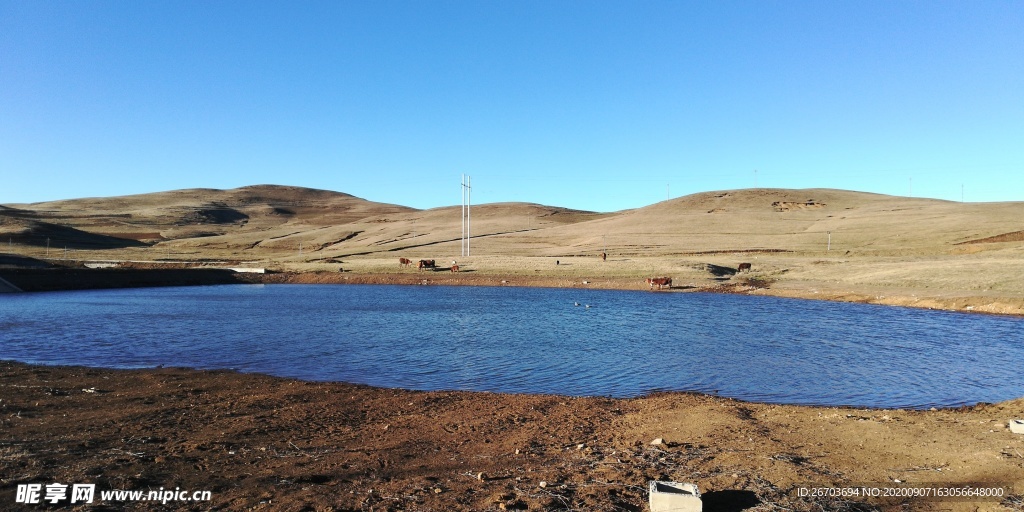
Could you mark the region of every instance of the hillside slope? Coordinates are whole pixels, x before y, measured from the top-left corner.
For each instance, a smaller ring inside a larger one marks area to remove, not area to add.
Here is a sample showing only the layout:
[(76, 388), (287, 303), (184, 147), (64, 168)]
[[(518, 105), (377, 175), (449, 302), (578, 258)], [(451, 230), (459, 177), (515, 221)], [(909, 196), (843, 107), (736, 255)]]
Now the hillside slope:
[[(1024, 225), (1024, 202), (990, 203), (962, 203), (827, 189), (748, 189), (692, 194), (632, 210), (604, 214), (526, 203), (494, 203), (472, 207), (472, 244), (475, 253), (515, 256), (554, 256), (595, 255), (601, 252), (640, 256), (686, 255), (731, 252), (815, 253), (826, 250), (877, 256), (971, 253), (1019, 245)], [(194, 189), (107, 198), (92, 198), (0, 206), (0, 239), (24, 248), (65, 247), (96, 257), (151, 259), (168, 258), (191, 259), (216, 258), (309, 261), (368, 255), (385, 256), (399, 252), (411, 257), (459, 253), (462, 226), (461, 207), (445, 207), (423, 210), (369, 201), (340, 192), (270, 185), (261, 185), (228, 190)]]

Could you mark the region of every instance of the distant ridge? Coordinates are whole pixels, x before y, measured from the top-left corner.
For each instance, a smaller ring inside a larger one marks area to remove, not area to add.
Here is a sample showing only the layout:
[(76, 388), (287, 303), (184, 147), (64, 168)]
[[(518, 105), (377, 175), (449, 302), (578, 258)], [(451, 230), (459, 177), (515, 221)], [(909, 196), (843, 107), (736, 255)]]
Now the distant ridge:
[[(611, 252), (627, 255), (650, 255), (820, 251), (831, 240), (830, 249), (893, 255), (908, 251), (949, 252), (957, 243), (986, 241), (992, 244), (1020, 242), (1024, 203), (964, 203), (831, 189), (783, 189), (757, 188), (696, 193), (621, 212), (597, 213), (531, 203), (494, 203), (473, 206), (474, 247), (487, 253), (526, 256), (549, 256)], [(255, 185), (231, 189), (190, 189), (115, 197), (74, 199), (27, 204), (0, 205), (0, 239), (40, 247), (43, 243), (82, 250), (119, 249), (163, 252), (197, 257), (250, 259), (271, 258), (333, 259), (357, 255), (388, 255), (409, 250), (409, 255), (456, 254), (461, 236), (461, 209), (457, 206), (421, 210), (399, 205), (375, 202), (341, 192), (280, 185)]]

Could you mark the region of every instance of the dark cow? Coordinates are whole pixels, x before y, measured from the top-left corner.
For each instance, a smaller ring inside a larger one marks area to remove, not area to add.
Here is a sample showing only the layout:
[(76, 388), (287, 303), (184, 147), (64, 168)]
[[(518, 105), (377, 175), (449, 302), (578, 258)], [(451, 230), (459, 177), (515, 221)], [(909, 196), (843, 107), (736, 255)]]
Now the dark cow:
[(669, 277), (660, 277), (658, 278), (647, 278), (646, 283), (653, 289), (656, 285), (659, 290), (665, 287), (672, 288), (672, 279)]
[(428, 268), (432, 269), (436, 268), (435, 261), (436, 260), (419, 260), (418, 265), (418, 269), (422, 270), (423, 269)]
[(453, 264), (450, 269), (452, 273), (456, 273), (460, 271), (459, 267), (457, 264)]
[(737, 272), (747, 272), (751, 271), (751, 264), (749, 263), (740, 263), (738, 266)]
[(412, 263), (410, 259), (402, 257), (403, 258), (399, 258), (400, 264), (400, 266), (408, 266)]
[(603, 253), (600, 253), (600, 257), (603, 262), (606, 261), (607, 256), (605, 252), (601, 252)]

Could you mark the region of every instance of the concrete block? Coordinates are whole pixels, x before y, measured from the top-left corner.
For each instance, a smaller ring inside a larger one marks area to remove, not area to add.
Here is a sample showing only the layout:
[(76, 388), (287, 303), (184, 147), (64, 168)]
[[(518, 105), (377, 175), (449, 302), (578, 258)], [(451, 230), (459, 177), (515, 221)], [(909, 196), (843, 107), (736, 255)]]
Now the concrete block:
[(702, 503), (699, 490), (695, 484), (689, 483), (658, 481), (649, 481), (649, 504), (651, 512), (702, 512)]
[(1024, 434), (1024, 420), (1018, 419), (1011, 420), (1007, 423), (1011, 432), (1019, 434)]

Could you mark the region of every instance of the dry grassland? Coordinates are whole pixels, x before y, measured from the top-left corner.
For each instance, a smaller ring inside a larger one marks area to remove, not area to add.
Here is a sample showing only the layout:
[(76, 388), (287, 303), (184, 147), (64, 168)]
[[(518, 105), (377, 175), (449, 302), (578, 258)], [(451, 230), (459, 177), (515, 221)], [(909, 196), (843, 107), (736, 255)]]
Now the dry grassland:
[[(433, 259), (446, 267), (455, 259), (473, 285), (529, 276), (546, 285), (586, 280), (612, 287), (641, 288), (646, 277), (669, 276), (686, 289), (706, 289), (728, 284), (728, 290), (777, 295), (1024, 315), (1024, 220), (1024, 203), (960, 203), (825, 189), (754, 189), (700, 193), (618, 213), (592, 213), (526, 203), (499, 203), (472, 207), (472, 257), (461, 257), (461, 208), (449, 207), (424, 210), (371, 202), (345, 194), (292, 187), (256, 186), (224, 191), (200, 189), (110, 198), (82, 199), (0, 207), (0, 238), (14, 254), (51, 259), (228, 262), (294, 272), (346, 270), (361, 276), (415, 271), (398, 267), (398, 258)], [(708, 272), (716, 266), (732, 271), (742, 262), (752, 263), (752, 272), (737, 275)]]

